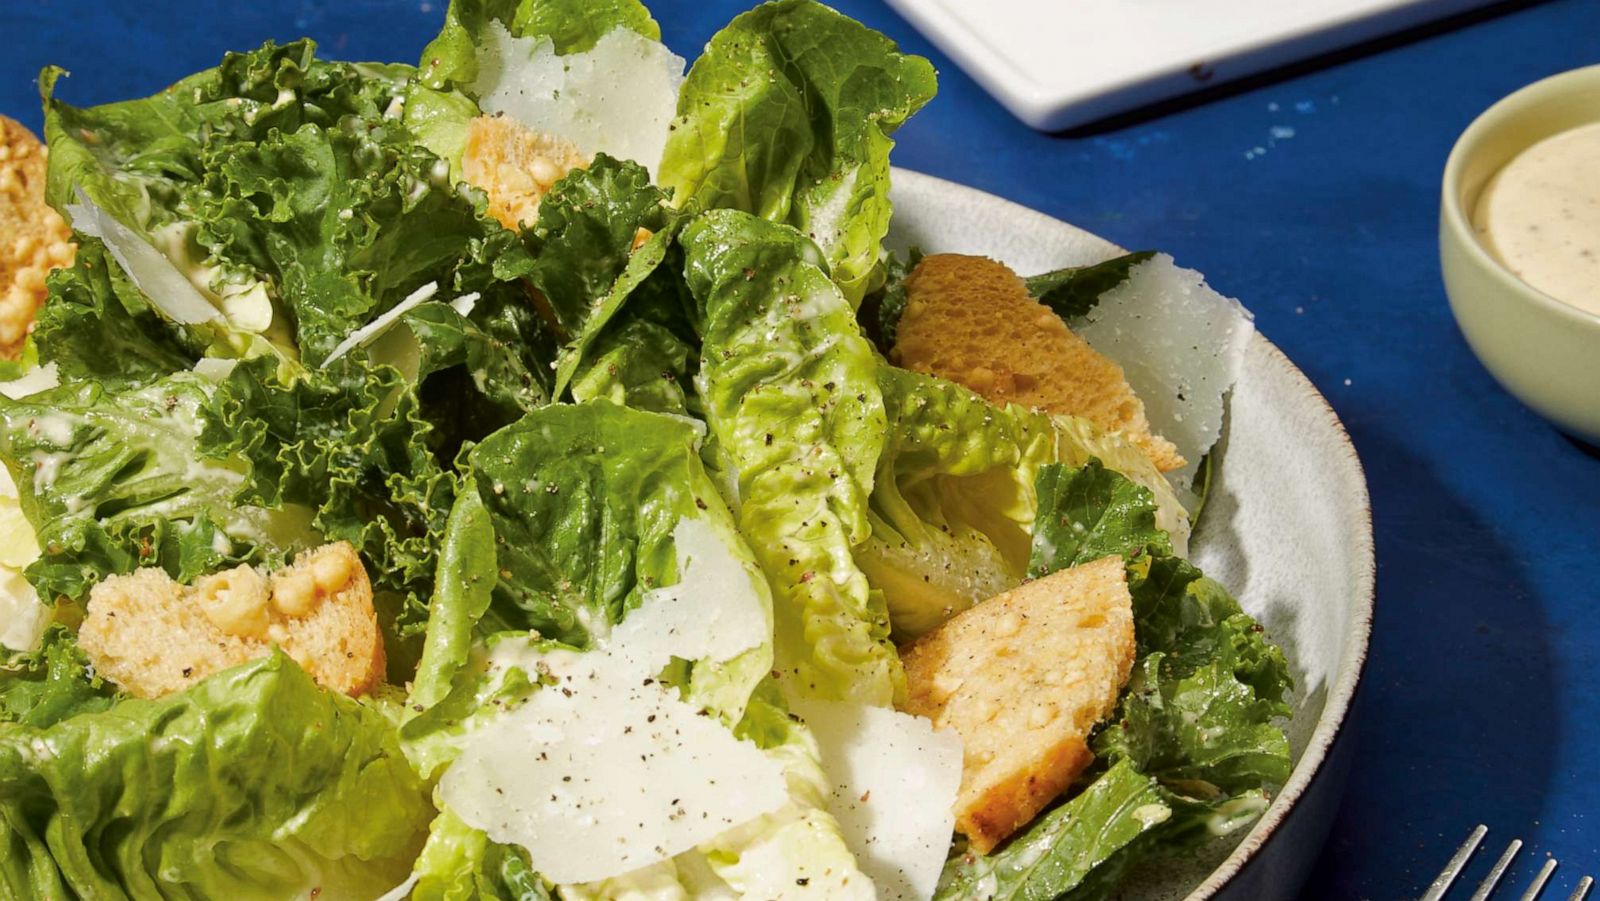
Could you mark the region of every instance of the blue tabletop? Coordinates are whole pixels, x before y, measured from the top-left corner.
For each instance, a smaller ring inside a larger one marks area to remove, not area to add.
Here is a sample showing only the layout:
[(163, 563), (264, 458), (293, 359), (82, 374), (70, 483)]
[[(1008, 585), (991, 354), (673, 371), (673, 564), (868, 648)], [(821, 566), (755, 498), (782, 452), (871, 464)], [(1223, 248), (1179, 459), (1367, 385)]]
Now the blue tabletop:
[[(1259, 327), (1321, 387), (1348, 427), (1367, 467), (1375, 508), (1379, 563), (1378, 611), (1370, 668), (1357, 704), (1357, 767), (1307, 898), (1415, 897), (1473, 824), (1484, 821), (1501, 841), (1520, 835), (1529, 845), (1516, 873), (1524, 882), (1547, 853), (1564, 861), (1557, 878), (1562, 898), (1581, 872), (1600, 872), (1600, 598), (1600, 454), (1563, 437), (1501, 390), (1470, 353), (1450, 319), (1437, 268), (1436, 223), (1441, 169), (1454, 139), (1475, 115), (1508, 92), (1546, 75), (1600, 61), (1600, 1), (1566, 0), (1516, 6), (1323, 60), (1089, 132), (1049, 137), (1022, 126), (888, 8), (863, 0), (839, 0), (837, 6), (934, 60), (941, 73), (940, 95), (901, 132), (896, 163), (979, 187), (1068, 220), (1126, 246), (1164, 249), (1254, 310)], [(69, 102), (89, 104), (151, 93), (183, 75), (217, 63), (222, 52), (307, 33), (335, 57), (413, 61), (442, 19), (444, 0), (308, 0), (249, 3), (10, 0), (0, 5), (0, 111), (39, 128), (36, 71), (52, 62), (74, 72), (60, 90)], [(654, 2), (668, 44), (689, 59), (742, 2)]]

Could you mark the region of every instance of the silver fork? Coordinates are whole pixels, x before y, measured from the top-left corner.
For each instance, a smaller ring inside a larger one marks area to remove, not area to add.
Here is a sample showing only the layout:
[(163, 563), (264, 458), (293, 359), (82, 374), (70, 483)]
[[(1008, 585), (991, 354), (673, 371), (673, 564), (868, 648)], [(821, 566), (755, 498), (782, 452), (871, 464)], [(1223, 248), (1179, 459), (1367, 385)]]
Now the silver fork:
[[(1441, 901), (1445, 896), (1481, 843), (1488, 831), (1487, 826), (1479, 824), (1472, 831), (1422, 897), (1421, 901)], [(1471, 896), (1471, 901), (1488, 901), (1523, 845), (1521, 839), (1513, 839)], [(1536, 901), (1544, 890), (1558, 864), (1554, 858), (1548, 858), (1520, 897), (1520, 901)], [(1568, 901), (1583, 901), (1594, 884), (1594, 879), (1586, 875), (1582, 877), (1568, 897)]]

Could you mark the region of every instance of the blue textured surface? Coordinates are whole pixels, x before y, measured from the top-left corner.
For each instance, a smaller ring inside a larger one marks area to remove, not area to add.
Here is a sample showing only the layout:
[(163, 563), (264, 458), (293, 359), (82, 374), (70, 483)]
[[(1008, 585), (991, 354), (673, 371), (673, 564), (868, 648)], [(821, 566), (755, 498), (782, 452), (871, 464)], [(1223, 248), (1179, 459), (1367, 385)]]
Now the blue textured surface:
[[(1254, 310), (1260, 327), (1321, 387), (1351, 431), (1370, 477), (1379, 539), (1379, 605), (1370, 670), (1356, 710), (1361, 726), (1356, 773), (1307, 897), (1388, 899), (1416, 895), (1473, 824), (1486, 822), (1493, 840), (1522, 836), (1530, 846), (1514, 875), (1526, 880), (1546, 852), (1565, 861), (1555, 881), (1564, 896), (1582, 869), (1600, 870), (1600, 558), (1600, 456), (1565, 439), (1499, 389), (1471, 355), (1450, 320), (1439, 278), (1435, 240), (1439, 176), (1449, 147), (1471, 118), (1498, 98), (1537, 78), (1600, 60), (1600, 1), (1564, 0), (1506, 10), (1225, 89), (1202, 104), (1173, 104), (1159, 114), (1081, 136), (1046, 136), (1027, 130), (885, 6), (854, 0), (838, 6), (933, 59), (941, 71), (941, 95), (902, 132), (896, 163), (969, 184), (1061, 217), (1129, 247), (1164, 249)], [(442, 18), (442, 0), (397, 2), (108, 3), (8, 1), (0, 5), (0, 111), (39, 127), (35, 72), (49, 62), (74, 71), (61, 94), (79, 105), (145, 94), (267, 37), (314, 36), (330, 56), (413, 61)], [(656, 3), (667, 43), (690, 59), (740, 3)]]

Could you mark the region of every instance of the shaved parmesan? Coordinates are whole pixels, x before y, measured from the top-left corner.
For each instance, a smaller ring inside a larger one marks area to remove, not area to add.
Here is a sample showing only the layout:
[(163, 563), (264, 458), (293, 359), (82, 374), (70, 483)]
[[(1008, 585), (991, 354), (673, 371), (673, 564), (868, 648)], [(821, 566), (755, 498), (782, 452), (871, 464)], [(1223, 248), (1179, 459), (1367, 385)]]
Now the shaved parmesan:
[(673, 659), (727, 661), (767, 641), (773, 630), (767, 605), (752, 589), (752, 579), (757, 577), (705, 519), (682, 519), (675, 528), (673, 536), (680, 576), (679, 583), (652, 591), (644, 603), (614, 628), (609, 642), (626, 652), (624, 663), (654, 673)]
[(634, 160), (654, 173), (660, 161), (676, 109), (686, 61), (659, 43), (624, 27), (611, 30), (588, 51), (557, 56), (550, 38), (516, 38), (498, 21), (488, 23), (487, 46), (481, 48), (478, 77), (473, 86), (485, 113), (509, 115), (533, 131), (568, 139), (587, 156), (602, 152), (619, 159)]
[(56, 387), (60, 384), (57, 364), (53, 361), (44, 365), (35, 367), (16, 379), (0, 383), (0, 395), (16, 400)]
[(1167, 477), (1182, 490), (1190, 489), (1199, 463), (1221, 435), (1225, 396), (1238, 377), (1243, 355), (1254, 328), (1250, 314), (1236, 301), (1211, 290), (1197, 271), (1177, 267), (1170, 256), (1161, 254), (1132, 268), (1126, 281), (1106, 293), (1086, 316), (1072, 324), (1073, 330), (1100, 352), (1121, 365), (1135, 394), (1143, 401), (1151, 429), (1172, 442), (1189, 463)]
[(66, 207), (74, 228), (82, 233), (102, 239), (113, 257), (133, 282), (163, 314), (181, 324), (196, 324), (220, 320), (221, 314), (173, 263), (152, 244), (91, 201), (81, 188), (74, 188), (79, 203)]
[(963, 746), (959, 737), (949, 731), (935, 731), (930, 720), (881, 707), (830, 701), (802, 700), (792, 705), (814, 734), (831, 788), (828, 807), (864, 872), (874, 880), (881, 899), (926, 899), (932, 896), (947, 857), (954, 826), (953, 808), (962, 776)]
[(367, 324), (355, 330), (335, 347), (323, 361), (319, 368), (325, 368), (337, 359), (355, 348), (373, 340), (391, 328), (401, 317), (422, 303), (432, 298), (438, 291), (438, 282), (428, 282), (414, 291), (399, 303)]
[(622, 668), (613, 653), (553, 651), (542, 656), (549, 683), (529, 700), (481, 730), (440, 781), (441, 798), (467, 823), (486, 832), (492, 840), (526, 847), (535, 868), (558, 884), (598, 881), (663, 861), (784, 804), (788, 797), (781, 769), (753, 744), (739, 740), (719, 721), (680, 700), (653, 678), (639, 676), (638, 664)]
[(496, 841), (522, 845), (541, 874), (560, 884), (597, 882), (656, 865), (788, 803), (788, 791), (782, 766), (752, 743), (737, 739), (719, 719), (686, 702), (655, 677), (674, 658), (726, 661), (766, 642), (771, 630), (769, 609), (750, 584), (751, 574), (709, 523), (682, 519), (674, 532), (680, 582), (654, 591), (594, 651), (538, 650), (501, 641), (490, 657), (537, 674), (543, 686), (524, 703), (484, 726), (439, 782), (440, 796), (458, 816)]

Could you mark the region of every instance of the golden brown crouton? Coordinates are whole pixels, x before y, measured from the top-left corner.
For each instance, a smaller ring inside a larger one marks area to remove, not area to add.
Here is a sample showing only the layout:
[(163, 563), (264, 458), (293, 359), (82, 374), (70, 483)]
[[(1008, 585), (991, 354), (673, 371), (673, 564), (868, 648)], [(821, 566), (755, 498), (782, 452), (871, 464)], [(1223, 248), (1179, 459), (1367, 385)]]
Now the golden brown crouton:
[(214, 673), (266, 655), (279, 646), (323, 687), (356, 697), (383, 683), (386, 656), (373, 605), (371, 585), (354, 547), (341, 541), (300, 555), (294, 564), (268, 576), (246, 565), (205, 577), (191, 587), (179, 584), (157, 567), (107, 579), (92, 589), (78, 641), (102, 675), (135, 697), (152, 698), (180, 691)]
[(485, 191), (488, 197), (490, 214), (508, 228), (515, 230), (537, 222), (540, 201), (556, 182), (572, 169), (587, 166), (587, 160), (573, 143), (562, 137), (538, 133), (507, 117), (483, 116), (470, 120), (462, 163), (462, 176), (469, 183)]
[(46, 297), (45, 277), (51, 269), (71, 264), (75, 253), (70, 230), (62, 217), (45, 203), (46, 151), (35, 136), (15, 121), (0, 115), (0, 357), (15, 359), (21, 350), (37, 310)]
[(962, 781), (956, 803), (956, 828), (976, 851), (985, 854), (1031, 819), (1065, 790), (1093, 759), (1086, 740), (1092, 727), (1111, 712), (1134, 663), (1135, 643), (1131, 601), (1122, 560), (1113, 556), (1058, 572), (979, 603), (901, 650), (908, 690), (906, 712), (931, 718), (936, 728), (954, 729), (965, 746)]
[(1013, 402), (1047, 411), (1084, 417), (1106, 431), (1120, 432), (1141, 449), (1162, 472), (1180, 469), (1186, 462), (1169, 441), (1151, 432), (1142, 402), (1133, 393), (1120, 366), (1096, 351), (1070, 330), (1054, 312), (1028, 295), (1024, 281), (1005, 265), (986, 258), (954, 254), (927, 255), (906, 280), (906, 304), (891, 357), (901, 366), (955, 381), (997, 403)]

